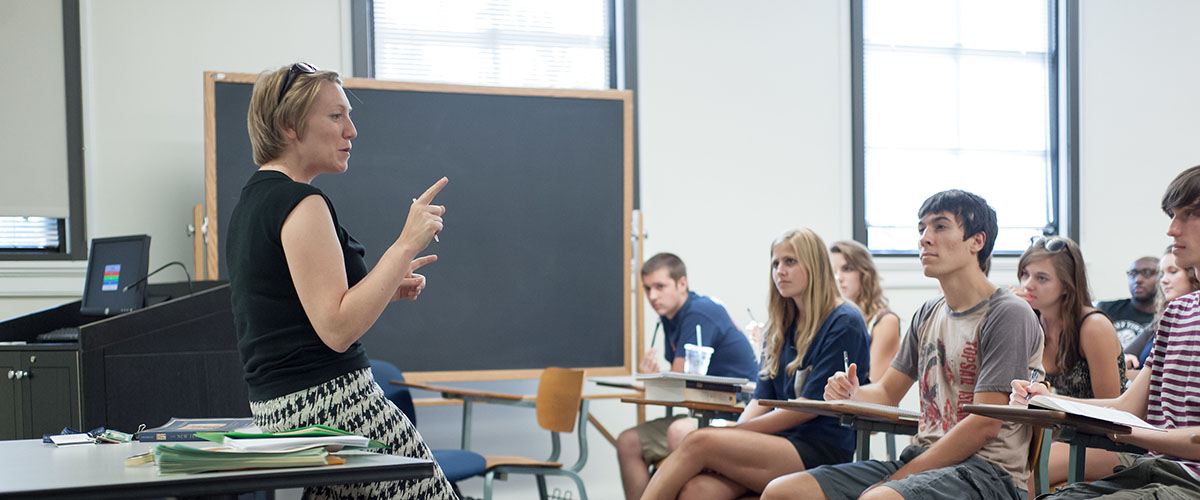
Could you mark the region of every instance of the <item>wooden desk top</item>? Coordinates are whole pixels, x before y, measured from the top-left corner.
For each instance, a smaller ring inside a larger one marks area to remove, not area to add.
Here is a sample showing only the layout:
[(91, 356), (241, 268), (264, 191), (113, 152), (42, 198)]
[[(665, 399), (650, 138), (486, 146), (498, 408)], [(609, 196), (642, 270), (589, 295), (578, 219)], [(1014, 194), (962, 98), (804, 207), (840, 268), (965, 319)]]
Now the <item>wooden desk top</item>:
[(900, 424), (916, 424), (920, 416), (918, 412), (906, 410), (891, 406), (845, 400), (829, 401), (805, 400), (759, 400), (759, 404), (766, 407), (772, 407), (805, 412), (825, 416), (840, 417), (844, 415), (853, 415), (858, 418), (876, 421)]
[(734, 413), (739, 414), (743, 412), (745, 408), (741, 406), (735, 406), (687, 401), (665, 401), (651, 400), (635, 397), (623, 397), (619, 399), (623, 402), (644, 405), (652, 405), (687, 408), (692, 410), (703, 411), (710, 411)]
[(1131, 430), (1130, 426), (1070, 414), (1060, 411), (1004, 405), (970, 404), (963, 407), (967, 412), (992, 418), (1040, 427), (1058, 427), (1067, 425), (1075, 427), (1077, 432), (1099, 435), (1118, 434), (1129, 434)]

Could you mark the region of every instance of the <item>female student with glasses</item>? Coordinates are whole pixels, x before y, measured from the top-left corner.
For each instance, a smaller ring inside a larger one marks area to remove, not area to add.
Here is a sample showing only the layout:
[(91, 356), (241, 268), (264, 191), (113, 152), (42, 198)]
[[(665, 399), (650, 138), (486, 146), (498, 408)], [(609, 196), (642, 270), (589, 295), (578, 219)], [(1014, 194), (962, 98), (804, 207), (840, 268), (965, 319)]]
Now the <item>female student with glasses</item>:
[[(431, 454), (414, 427), (374, 381), (360, 338), (378, 319), (389, 302), (417, 299), (425, 285), (425, 278), (413, 271), (437, 259), (432, 255), (417, 258), (443, 226), (444, 207), (430, 204), (448, 180), (442, 178), (412, 203), (401, 234), (369, 271), (364, 260), (365, 249), (344, 229), (330, 200), (310, 183), (316, 175), (345, 173), (356, 129), (350, 118), (351, 109), (337, 73), (300, 63), (261, 74), (253, 87), (247, 119), (254, 160), (259, 167), (244, 187), (232, 213), (225, 243), (235, 324), (255, 423), (268, 433), (315, 424), (335, 427), (385, 443), (393, 454), (430, 459)], [(450, 499), (456, 496), (437, 466), (433, 477), (425, 480), (330, 486), (306, 489), (305, 498), (371, 498)]]
[[(1013, 292), (1026, 299), (1039, 315), (1045, 337), (1042, 363), (1046, 373), (1046, 380), (1057, 394), (1078, 398), (1114, 398), (1120, 395), (1126, 385), (1125, 362), (1115, 328), (1103, 312), (1092, 307), (1084, 262), (1078, 246), (1068, 238), (1052, 236), (1036, 238), (1018, 261), (1018, 275), (1021, 286)], [(1048, 477), (1052, 485), (1067, 479), (1068, 444), (1056, 443), (1052, 446)], [(1027, 491), (1037, 491), (1032, 483)], [(1088, 469), (1093, 469), (1089, 454)], [(1111, 473), (1111, 465), (1104, 474)]]

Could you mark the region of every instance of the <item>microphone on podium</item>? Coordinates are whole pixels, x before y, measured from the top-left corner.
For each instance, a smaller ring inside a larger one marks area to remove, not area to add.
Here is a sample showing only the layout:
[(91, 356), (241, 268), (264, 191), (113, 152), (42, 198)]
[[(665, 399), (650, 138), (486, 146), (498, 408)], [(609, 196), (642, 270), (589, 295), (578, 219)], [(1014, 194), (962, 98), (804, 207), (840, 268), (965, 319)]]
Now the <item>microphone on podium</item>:
[(122, 292), (126, 292), (131, 288), (145, 281), (150, 277), (170, 266), (177, 265), (182, 269), (186, 276), (190, 294), (194, 293), (194, 289), (192, 287), (192, 281), (185, 265), (178, 261), (172, 261), (150, 272), (146, 275), (130, 284), (122, 288)]

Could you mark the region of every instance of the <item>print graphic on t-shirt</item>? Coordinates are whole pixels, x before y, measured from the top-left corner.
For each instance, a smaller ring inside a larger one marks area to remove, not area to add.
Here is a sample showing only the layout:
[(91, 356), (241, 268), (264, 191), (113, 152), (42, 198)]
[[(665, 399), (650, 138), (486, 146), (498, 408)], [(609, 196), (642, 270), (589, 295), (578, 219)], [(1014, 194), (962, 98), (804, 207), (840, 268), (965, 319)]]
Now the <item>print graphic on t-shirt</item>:
[(1120, 319), (1112, 321), (1122, 348), (1128, 347), (1128, 346), (1140, 332), (1143, 328), (1143, 324), (1127, 319)]
[[(956, 423), (967, 415), (963, 409), (964, 405), (973, 403), (975, 382), (978, 372), (978, 343), (973, 340), (963, 342), (959, 345), (947, 346), (943, 339), (936, 339), (938, 341), (924, 344), (920, 359), (924, 360), (919, 388), (923, 401), (931, 404), (923, 404), (921, 428), (938, 428), (943, 433), (948, 432)], [(957, 387), (956, 391), (951, 394), (947, 388)]]

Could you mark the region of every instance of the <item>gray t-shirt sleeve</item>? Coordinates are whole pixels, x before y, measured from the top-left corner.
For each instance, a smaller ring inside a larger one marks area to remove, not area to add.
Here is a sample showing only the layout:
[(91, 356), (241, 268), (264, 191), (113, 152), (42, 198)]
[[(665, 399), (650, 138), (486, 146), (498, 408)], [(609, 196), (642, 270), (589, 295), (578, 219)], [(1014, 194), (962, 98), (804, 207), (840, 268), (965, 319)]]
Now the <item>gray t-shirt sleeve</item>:
[(975, 392), (997, 392), (1010, 393), (1013, 379), (1028, 379), (1030, 367), (1041, 367), (1040, 355), (1043, 341), (1043, 334), (1037, 317), (1026, 302), (1005, 290), (995, 296), (980, 334), (980, 368), (975, 387)]
[(926, 302), (914, 314), (910, 322), (909, 328), (902, 341), (900, 348), (890, 366), (913, 380), (917, 380), (917, 373), (919, 357), (919, 343), (918, 333), (922, 322), (930, 317), (935, 309), (944, 302), (943, 297), (939, 296)]

